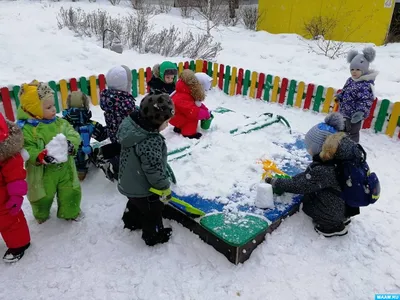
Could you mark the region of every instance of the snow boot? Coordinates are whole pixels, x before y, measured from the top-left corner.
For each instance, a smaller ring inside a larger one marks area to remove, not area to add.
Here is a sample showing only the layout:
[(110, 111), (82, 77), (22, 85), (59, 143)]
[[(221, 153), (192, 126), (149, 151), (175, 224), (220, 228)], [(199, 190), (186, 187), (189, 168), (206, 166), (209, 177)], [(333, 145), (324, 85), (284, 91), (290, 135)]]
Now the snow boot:
[(7, 263), (14, 263), (18, 261), (24, 256), (25, 250), (29, 248), (30, 244), (29, 242), (28, 244), (22, 247), (18, 248), (11, 248), (7, 250), (3, 257), (3, 261)]
[(346, 226), (350, 225), (351, 221), (351, 218), (349, 217), (344, 221), (344, 225)]
[(124, 224), (124, 228), (134, 231), (143, 228), (141, 219), (142, 220), (143, 216), (139, 209), (134, 205), (134, 201), (128, 200), (125, 211), (124, 212), (122, 218), (122, 220)]
[(174, 132), (180, 134), (181, 133), (181, 129), (180, 129), (176, 127), (174, 127), (173, 130)]
[(142, 238), (145, 242), (147, 246), (153, 246), (157, 244), (160, 244), (168, 242), (172, 234), (172, 228), (162, 228), (157, 232), (155, 232), (151, 234), (147, 234), (143, 233), (142, 236)]
[(314, 228), (316, 232), (326, 237), (342, 236), (347, 234), (348, 232), (348, 228), (343, 224), (333, 227), (325, 227), (321, 225), (317, 224)]
[(202, 135), (201, 133), (197, 133), (189, 136), (183, 136), (188, 138), (191, 139), (199, 139), (203, 136)]

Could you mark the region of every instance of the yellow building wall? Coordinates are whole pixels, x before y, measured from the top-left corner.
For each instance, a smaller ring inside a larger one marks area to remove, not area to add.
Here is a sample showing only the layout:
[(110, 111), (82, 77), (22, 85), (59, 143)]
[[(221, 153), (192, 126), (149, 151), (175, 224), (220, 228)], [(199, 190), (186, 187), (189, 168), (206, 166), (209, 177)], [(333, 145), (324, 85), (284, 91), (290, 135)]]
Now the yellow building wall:
[(258, 26), (258, 30), (264, 30), (271, 33), (295, 33), (310, 38), (306, 33), (304, 29), (304, 24), (308, 22), (314, 17), (320, 16), (334, 18), (337, 24), (331, 36), (324, 38), (349, 42), (369, 42), (379, 45), (383, 44), (388, 32), (394, 9), (395, 0), (259, 0), (259, 13), (261, 16)]

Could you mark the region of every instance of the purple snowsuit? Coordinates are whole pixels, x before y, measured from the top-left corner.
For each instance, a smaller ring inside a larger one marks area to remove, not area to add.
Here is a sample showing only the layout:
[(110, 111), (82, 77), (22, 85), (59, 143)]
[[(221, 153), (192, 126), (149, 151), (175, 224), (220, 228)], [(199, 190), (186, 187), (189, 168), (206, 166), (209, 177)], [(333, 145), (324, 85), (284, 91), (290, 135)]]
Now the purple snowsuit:
[(339, 111), (346, 119), (351, 119), (356, 112), (362, 112), (363, 117), (360, 121), (368, 117), (369, 116), (371, 107), (375, 98), (373, 90), (374, 83), (377, 73), (375, 72), (371, 72), (355, 80), (351, 78), (348, 79), (344, 86), (342, 90), (336, 97), (339, 101)]
[(135, 109), (135, 99), (130, 93), (123, 91), (112, 89), (106, 89), (101, 92), (100, 97), (100, 106), (104, 113), (105, 120), (107, 127), (107, 132), (110, 139), (111, 143), (117, 142), (116, 134), (123, 119), (131, 114)]

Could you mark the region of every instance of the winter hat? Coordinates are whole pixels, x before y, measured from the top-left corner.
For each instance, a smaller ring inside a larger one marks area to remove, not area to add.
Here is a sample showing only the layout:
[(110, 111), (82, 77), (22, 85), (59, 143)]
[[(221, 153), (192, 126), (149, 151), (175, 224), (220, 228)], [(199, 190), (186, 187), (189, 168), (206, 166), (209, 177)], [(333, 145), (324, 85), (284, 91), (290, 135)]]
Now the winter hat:
[(196, 78), (197, 78), (203, 87), (205, 91), (207, 91), (211, 89), (211, 85), (213, 78), (208, 75), (208, 74), (201, 72), (197, 73), (195, 73)]
[(160, 71), (160, 78), (164, 83), (164, 77), (167, 75), (174, 75), (174, 81), (175, 83), (177, 79), (178, 69), (175, 63), (168, 61), (163, 61), (165, 62), (161, 63), (159, 67)]
[(343, 116), (339, 113), (331, 113), (325, 118), (324, 122), (318, 124), (314, 126), (306, 133), (304, 141), (306, 146), (306, 149), (310, 151), (312, 155), (319, 154), (322, 150), (323, 145), (325, 140), (328, 136), (344, 130), (344, 120)]
[(9, 131), (7, 123), (2, 113), (0, 113), (0, 143), (4, 142), (8, 137), (9, 135)]
[(20, 101), (22, 109), (30, 114), (36, 118), (40, 119), (43, 118), (43, 111), (41, 102), (47, 100), (54, 100), (54, 92), (48, 84), (35, 80), (28, 84), (22, 84), (19, 94)]
[(174, 116), (175, 113), (173, 101), (168, 94), (149, 94), (144, 97), (140, 104), (140, 115), (145, 119), (151, 123), (159, 126), (169, 119)]
[(347, 56), (347, 60), (350, 65), (350, 70), (354, 69), (358, 69), (361, 70), (363, 75), (367, 74), (369, 70), (369, 65), (375, 58), (376, 54), (375, 50), (371, 47), (367, 47), (363, 50), (362, 54), (355, 50), (350, 50)]
[(115, 67), (114, 67), (109, 70), (106, 75), (106, 81), (108, 88), (126, 92), (131, 94), (132, 86), (132, 75), (130, 70), (127, 66), (123, 65)]
[(82, 108), (89, 109), (89, 100), (88, 96), (80, 91), (73, 91), (68, 95), (66, 103), (67, 104), (67, 108)]

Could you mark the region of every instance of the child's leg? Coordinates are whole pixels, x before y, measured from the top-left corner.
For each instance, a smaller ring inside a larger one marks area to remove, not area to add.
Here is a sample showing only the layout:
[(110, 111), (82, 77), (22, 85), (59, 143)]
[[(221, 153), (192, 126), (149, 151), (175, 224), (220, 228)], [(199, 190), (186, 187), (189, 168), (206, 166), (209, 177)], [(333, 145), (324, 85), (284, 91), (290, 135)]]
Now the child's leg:
[(30, 243), (30, 236), (29, 229), (22, 209), (16, 216), (6, 215), (0, 217), (0, 231), (6, 245), (10, 249), (15, 249), (23, 247)]
[(58, 203), (57, 217), (63, 219), (74, 219), (78, 217), (81, 211), (80, 207), (81, 199), (81, 186), (73, 187), (73, 173), (69, 166), (65, 165), (60, 171), (61, 174), (59, 182), (57, 186), (57, 205)]
[(135, 199), (133, 198), (127, 198), (129, 199), (126, 206), (122, 219), (124, 223), (124, 228), (127, 228), (131, 230), (142, 229), (142, 221), (144, 217), (144, 216), (139, 209), (135, 204)]
[(359, 143), (360, 137), (360, 132), (362, 124), (362, 121), (361, 121), (357, 123), (351, 123), (351, 119), (346, 118), (345, 121), (345, 131), (354, 142)]
[(30, 202), (32, 209), (33, 214), (36, 220), (40, 223), (46, 221), (49, 217), (52, 204), (57, 190), (58, 174), (50, 169), (48, 166), (45, 171), (43, 178), (44, 189), (46, 194), (46, 196), (35, 202)]
[(151, 196), (142, 198), (131, 198), (135, 206), (139, 209), (143, 216), (142, 221), (142, 225), (143, 229), (142, 238), (148, 246), (152, 246), (159, 243), (164, 243), (168, 241), (171, 233), (171, 228), (164, 228), (162, 218), (162, 212), (165, 205), (160, 201), (158, 195)]

